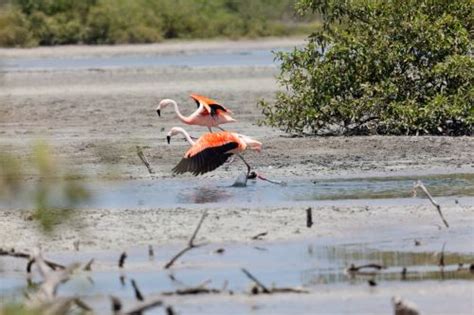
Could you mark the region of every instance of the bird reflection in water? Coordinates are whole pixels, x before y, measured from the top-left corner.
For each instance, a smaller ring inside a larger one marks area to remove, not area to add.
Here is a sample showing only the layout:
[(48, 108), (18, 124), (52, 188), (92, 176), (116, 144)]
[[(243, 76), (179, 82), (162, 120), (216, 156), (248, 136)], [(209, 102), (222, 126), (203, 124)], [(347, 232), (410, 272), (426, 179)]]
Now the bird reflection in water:
[(180, 202), (189, 203), (199, 204), (206, 203), (215, 203), (224, 201), (232, 197), (232, 194), (224, 189), (218, 188), (203, 187), (199, 187), (192, 190), (192, 191), (185, 193), (179, 193), (178, 198)]

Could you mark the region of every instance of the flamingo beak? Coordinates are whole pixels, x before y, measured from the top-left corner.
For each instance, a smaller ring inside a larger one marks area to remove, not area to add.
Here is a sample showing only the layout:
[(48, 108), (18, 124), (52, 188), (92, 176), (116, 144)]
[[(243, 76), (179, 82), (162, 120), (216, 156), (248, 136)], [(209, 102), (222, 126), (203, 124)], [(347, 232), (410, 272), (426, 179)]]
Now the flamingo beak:
[(156, 111), (158, 116), (161, 117), (160, 109), (157, 109)]
[(167, 139), (167, 143), (170, 144), (171, 137), (169, 135), (165, 138)]

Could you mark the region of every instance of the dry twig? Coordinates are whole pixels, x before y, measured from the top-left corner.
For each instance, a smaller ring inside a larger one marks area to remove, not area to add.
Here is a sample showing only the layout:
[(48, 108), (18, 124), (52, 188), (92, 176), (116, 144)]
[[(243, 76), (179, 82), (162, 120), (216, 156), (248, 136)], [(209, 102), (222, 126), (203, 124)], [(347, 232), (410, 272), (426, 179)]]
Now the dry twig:
[(131, 281), (132, 286), (134, 290), (135, 296), (138, 301), (143, 301), (145, 300), (143, 295), (138, 287), (138, 286), (135, 280), (133, 278)]
[(270, 294), (271, 292), (267, 287), (254, 276), (248, 271), (244, 268), (241, 269), (243, 273), (257, 285), (261, 288), (264, 293)]
[(309, 229), (313, 224), (312, 217), (312, 208), (310, 207), (306, 209), (306, 225)]
[(127, 256), (126, 252), (123, 252), (120, 257), (119, 259), (118, 266), (119, 268), (123, 268), (125, 261), (125, 260), (127, 257)]
[(147, 169), (150, 175), (153, 175), (154, 173), (154, 172), (151, 167), (151, 166), (143, 152), (140, 146), (136, 146), (137, 154), (141, 161), (143, 162)]
[(173, 257), (171, 259), (164, 267), (165, 269), (169, 269), (180, 257), (188, 251), (194, 248), (201, 246), (202, 245), (198, 245), (194, 244), (194, 241), (199, 231), (204, 220), (207, 215), (207, 211), (204, 211), (198, 224), (193, 234), (189, 240), (188, 243), (187, 247), (182, 250), (179, 252)]
[[(13, 249), (9, 251), (4, 250), (0, 248), (0, 256), (7, 256), (11, 257), (18, 258), (28, 259), (27, 270), (28, 273), (32, 272), (31, 271), (32, 266), (35, 262), (35, 259), (30, 254), (21, 252), (17, 252)], [(61, 269), (65, 269), (66, 267), (65, 266), (51, 261), (45, 260), (44, 261), (48, 267), (52, 269), (53, 270)]]
[(447, 221), (444, 217), (442, 213), (440, 205), (435, 201), (421, 180), (418, 180), (418, 181), (414, 183), (414, 185), (413, 192), (415, 197), (416, 195), (416, 189), (419, 188), (421, 189), (435, 207), (437, 209), (438, 213), (446, 227), (449, 228), (449, 225)]

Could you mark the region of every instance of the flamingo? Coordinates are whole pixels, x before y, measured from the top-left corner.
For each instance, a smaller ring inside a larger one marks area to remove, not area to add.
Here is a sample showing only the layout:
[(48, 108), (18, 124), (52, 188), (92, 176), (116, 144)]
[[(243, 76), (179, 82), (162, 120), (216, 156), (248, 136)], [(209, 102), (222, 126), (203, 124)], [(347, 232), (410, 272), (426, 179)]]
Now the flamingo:
[(179, 119), (184, 123), (190, 125), (194, 125), (207, 126), (210, 132), (212, 132), (211, 126), (222, 129), (218, 125), (237, 121), (229, 115), (233, 113), (232, 112), (214, 100), (197, 94), (191, 94), (190, 97), (196, 102), (198, 109), (189, 116), (183, 116), (179, 110), (177, 102), (171, 99), (165, 99), (161, 100), (156, 110), (158, 115), (161, 116), (161, 109), (166, 107), (172, 105)]
[(240, 154), (248, 148), (259, 152), (261, 151), (262, 143), (247, 136), (240, 134), (226, 131), (222, 131), (217, 133), (207, 133), (203, 135), (195, 142), (184, 129), (179, 127), (174, 127), (167, 133), (167, 138), (168, 144), (173, 135), (181, 133), (192, 146), (185, 154), (179, 163), (174, 167), (172, 171), (177, 174), (189, 172), (196, 176), (209, 172), (214, 170), (226, 162), (228, 158), (235, 154), (240, 157), (247, 167), (247, 178), (251, 171), (251, 167)]

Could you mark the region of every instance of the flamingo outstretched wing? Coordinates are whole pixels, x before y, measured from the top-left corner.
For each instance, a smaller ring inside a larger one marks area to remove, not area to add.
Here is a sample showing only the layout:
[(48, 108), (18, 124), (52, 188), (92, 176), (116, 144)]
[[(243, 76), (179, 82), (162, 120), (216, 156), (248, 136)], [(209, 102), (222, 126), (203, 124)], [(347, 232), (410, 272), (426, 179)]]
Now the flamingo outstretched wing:
[(195, 175), (203, 174), (211, 171), (217, 168), (226, 162), (229, 157), (238, 150), (245, 149), (246, 145), (233, 134), (229, 132), (220, 132), (218, 133), (208, 133), (202, 136), (186, 153), (183, 158), (173, 170), (173, 172), (179, 174), (187, 172), (190, 172)]
[(181, 174), (187, 172), (189, 172), (196, 176), (209, 172), (214, 170), (226, 162), (227, 160), (233, 153), (229, 153), (229, 151), (235, 149), (240, 145), (236, 142), (229, 142), (219, 146), (211, 147), (206, 148), (191, 156), (185, 157), (174, 167), (172, 171), (177, 174)]
[(196, 103), (198, 108), (201, 104), (207, 111), (207, 113), (213, 116), (217, 114), (218, 114), (217, 110), (223, 111), (221, 112), (232, 114), (232, 112), (225, 107), (214, 100), (201, 95), (195, 94), (191, 94), (190, 96)]

